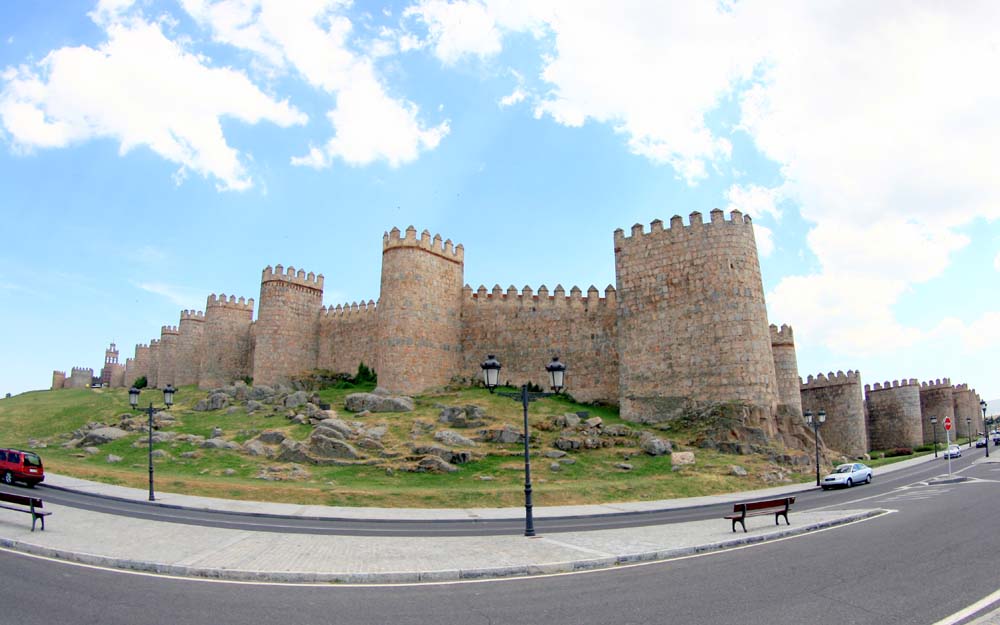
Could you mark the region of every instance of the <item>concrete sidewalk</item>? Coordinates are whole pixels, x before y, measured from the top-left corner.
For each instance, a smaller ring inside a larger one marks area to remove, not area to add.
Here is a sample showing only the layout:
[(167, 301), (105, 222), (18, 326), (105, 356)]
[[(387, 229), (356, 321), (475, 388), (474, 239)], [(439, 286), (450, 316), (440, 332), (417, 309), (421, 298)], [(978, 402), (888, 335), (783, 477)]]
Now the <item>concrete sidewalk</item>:
[[(689, 555), (781, 538), (874, 517), (886, 512), (879, 509), (791, 512), (792, 526), (775, 526), (769, 516), (748, 519), (748, 533), (732, 532), (729, 522), (721, 519), (634, 528), (550, 534), (528, 539), (522, 536), (440, 537), (423, 538), (288, 534), (204, 527), (130, 518), (52, 505), (46, 531), (31, 532), (24, 514), (0, 509), (0, 547), (82, 563), (155, 573), (234, 580), (313, 583), (378, 583), (431, 582), (544, 574), (603, 568)], [(237, 501), (158, 493), (158, 505), (313, 518), (392, 519), (498, 519), (523, 517), (523, 508), (449, 510), (345, 508)], [(750, 499), (776, 497), (815, 488), (813, 484), (796, 484), (755, 491), (686, 499), (587, 506), (567, 506), (535, 509), (536, 518), (623, 513), (644, 510), (662, 510)], [(125, 499), (147, 500), (148, 491), (88, 482), (51, 474), (45, 482), (54, 487)], [(879, 476), (927, 460), (920, 458), (878, 469)]]

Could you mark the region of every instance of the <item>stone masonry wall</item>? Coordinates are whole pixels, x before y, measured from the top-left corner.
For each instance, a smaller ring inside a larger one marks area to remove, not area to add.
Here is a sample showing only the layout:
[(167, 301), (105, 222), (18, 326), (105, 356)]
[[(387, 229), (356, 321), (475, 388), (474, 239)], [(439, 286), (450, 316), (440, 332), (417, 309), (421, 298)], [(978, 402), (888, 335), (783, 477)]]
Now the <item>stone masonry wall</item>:
[(288, 380), (293, 376), (316, 368), (318, 360), (318, 341), (319, 315), (322, 307), (323, 293), (323, 276), (288, 267), (286, 271), (280, 263), (272, 269), (269, 265), (263, 270), (258, 315), (254, 330), (255, 352), (253, 363), (253, 377), (255, 383), (268, 385)]
[(687, 228), (679, 216), (673, 217), (667, 230), (659, 220), (652, 222), (650, 233), (643, 233), (643, 225), (635, 224), (629, 238), (619, 229), (614, 234), (617, 286), (621, 413), (626, 420), (657, 420), (673, 416), (690, 403), (733, 401), (749, 404), (768, 416), (776, 411), (778, 399), (775, 370), (756, 245), (751, 220), (735, 210), (727, 222), (721, 210), (712, 210), (710, 223), (703, 223), (701, 213), (692, 213)]
[(374, 369), (377, 360), (376, 353), (377, 309), (374, 301), (359, 304), (341, 305), (322, 309), (319, 316), (319, 331), (318, 368), (354, 375), (361, 363)]
[(792, 328), (784, 324), (779, 328), (772, 323), (769, 327), (771, 339), (771, 346), (777, 383), (779, 408), (783, 406), (793, 415), (801, 417), (803, 412), (800, 385), (801, 381), (798, 371), (793, 332)]
[(821, 373), (815, 377), (811, 375), (800, 385), (801, 393), (801, 407), (803, 411), (810, 411), (815, 415), (820, 409), (826, 412), (826, 421), (819, 429), (820, 436), (825, 445), (843, 453), (850, 457), (861, 457), (869, 450), (867, 429), (861, 384), (860, 373), (853, 371), (839, 372), (826, 375)]
[(56, 390), (64, 388), (66, 380), (66, 373), (63, 371), (54, 370), (53, 372), (51, 390)]
[(157, 383), (159, 388), (164, 388), (168, 385), (176, 386), (176, 382), (175, 378), (179, 333), (177, 326), (162, 326), (161, 333), (158, 362), (159, 363)]
[(227, 296), (223, 293), (218, 296), (212, 294), (207, 298), (203, 328), (202, 350), (199, 365), (199, 388), (205, 389), (219, 388), (251, 374), (251, 345), (250, 330), (253, 316), (254, 300)]
[(865, 390), (868, 419), (869, 448), (873, 450), (881, 450), (906, 447), (915, 447), (923, 444), (923, 429), (921, 424), (920, 399), (920, 387), (916, 379), (888, 382), (883, 385), (876, 382), (873, 388), (865, 384)]
[(450, 239), (442, 243), (440, 235), (433, 237), (425, 229), (418, 240), (415, 228), (411, 225), (401, 239), (399, 229), (394, 228), (384, 235), (381, 280), (381, 293), (378, 308), (376, 369), (380, 385), (393, 392), (413, 394), (432, 388), (446, 385), (461, 369), (461, 322), (464, 250), (461, 244), (454, 248)]
[[(982, 420), (976, 392), (963, 383), (955, 386), (953, 390), (953, 402), (956, 422), (957, 434), (963, 438), (967, 437), (970, 427), (973, 434), (982, 429), (981, 424)], [(966, 419), (971, 419), (967, 425)]]
[[(920, 390), (921, 420), (923, 435), (922, 439), (924, 444), (934, 443), (936, 427), (936, 438), (938, 442), (945, 442), (945, 437), (943, 426), (943, 422), (946, 417), (954, 418), (953, 388), (948, 378), (922, 382)], [(937, 424), (933, 425), (929, 422), (932, 416), (937, 418)]]
[(149, 363), (149, 348), (148, 344), (137, 344), (135, 348), (132, 368), (126, 373), (126, 385), (131, 387), (139, 377), (146, 376), (148, 385)]
[(178, 334), (175, 362), (174, 385), (178, 387), (197, 384), (199, 380), (199, 374), (204, 326), (204, 313), (200, 311), (184, 310), (181, 314), (178, 327)]
[(568, 298), (562, 287), (557, 286), (552, 297), (543, 285), (536, 294), (527, 286), (519, 293), (512, 285), (505, 293), (496, 285), (490, 294), (482, 285), (474, 294), (467, 286), (463, 291), (462, 326), (463, 378), (482, 380), (480, 364), (491, 353), (502, 363), (501, 382), (508, 381), (517, 386), (531, 381), (548, 390), (549, 376), (544, 367), (557, 355), (566, 366), (566, 391), (579, 401), (615, 404), (618, 400), (618, 364), (615, 289), (608, 285), (604, 298), (593, 285), (585, 298), (579, 288), (573, 287)]
[(76, 367), (72, 368), (70, 378), (66, 380), (64, 387), (67, 388), (89, 388), (93, 380), (93, 368)]

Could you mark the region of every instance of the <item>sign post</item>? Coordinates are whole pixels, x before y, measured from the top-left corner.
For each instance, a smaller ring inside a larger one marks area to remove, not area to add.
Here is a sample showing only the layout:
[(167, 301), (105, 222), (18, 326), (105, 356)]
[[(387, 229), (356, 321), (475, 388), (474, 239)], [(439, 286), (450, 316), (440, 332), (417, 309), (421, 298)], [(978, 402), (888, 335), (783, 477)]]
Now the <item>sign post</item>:
[(949, 477), (952, 477), (952, 459), (950, 449), (950, 431), (952, 427), (952, 417), (946, 417), (943, 421), (943, 426), (946, 432), (946, 454), (948, 458)]

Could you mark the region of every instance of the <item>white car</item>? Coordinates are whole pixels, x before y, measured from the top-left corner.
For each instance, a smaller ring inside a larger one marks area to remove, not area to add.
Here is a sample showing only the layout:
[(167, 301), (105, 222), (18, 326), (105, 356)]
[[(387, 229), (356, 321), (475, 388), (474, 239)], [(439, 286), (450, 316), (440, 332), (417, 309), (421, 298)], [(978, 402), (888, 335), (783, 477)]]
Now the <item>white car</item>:
[(832, 473), (823, 478), (821, 485), (823, 490), (834, 487), (850, 487), (855, 484), (871, 482), (873, 475), (872, 469), (866, 465), (861, 463), (853, 463), (851, 464), (844, 464), (837, 466)]
[(957, 458), (961, 457), (961, 447), (956, 444), (951, 444), (943, 453), (943, 458), (947, 459), (952, 458)]

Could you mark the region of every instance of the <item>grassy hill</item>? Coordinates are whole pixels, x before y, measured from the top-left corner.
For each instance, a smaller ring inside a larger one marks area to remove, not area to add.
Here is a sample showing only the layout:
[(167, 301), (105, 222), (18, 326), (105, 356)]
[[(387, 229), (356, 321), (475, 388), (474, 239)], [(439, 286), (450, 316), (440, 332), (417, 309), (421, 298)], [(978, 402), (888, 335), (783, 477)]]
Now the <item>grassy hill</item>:
[[(360, 418), (344, 409), (344, 398), (350, 393), (372, 389), (364, 387), (318, 391), (321, 400), (330, 404), (340, 419), (368, 427), (385, 426), (384, 453), (368, 453), (370, 464), (356, 463), (339, 466), (288, 463), (235, 450), (203, 448), (197, 439), (154, 444), (157, 490), (227, 498), (353, 506), (408, 507), (498, 507), (523, 505), (523, 446), (519, 443), (480, 443), (468, 448), (474, 458), (451, 473), (414, 472), (413, 446), (438, 444), (432, 434), (449, 426), (437, 422), (443, 407), (477, 405), (489, 416), (489, 426), (522, 429), (521, 403), (477, 389), (450, 390), (415, 398), (414, 412), (369, 414)], [(690, 446), (697, 433), (680, 429), (638, 425), (621, 421), (615, 408), (575, 404), (563, 396), (533, 402), (530, 408), (533, 486), (537, 506), (646, 500), (714, 494), (769, 486), (786, 481), (810, 481), (814, 468), (793, 469), (776, 465), (763, 456), (732, 455)], [(138, 431), (91, 449), (64, 446), (87, 423), (118, 424), (123, 416), (145, 419), (145, 415), (130, 413), (125, 389), (68, 389), (32, 392), (0, 400), (0, 446), (33, 448), (42, 456), (47, 471), (104, 482), (144, 488), (147, 480), (146, 434)], [(175, 394), (174, 421), (162, 430), (210, 438), (214, 428), (222, 429), (222, 438), (242, 445), (266, 430), (277, 430), (294, 441), (307, 441), (315, 426), (289, 420), (296, 411), (273, 407), (248, 413), (244, 402), (216, 411), (200, 412), (193, 409), (208, 393), (184, 386)], [(632, 435), (614, 437), (604, 448), (572, 450), (563, 460), (545, 457), (559, 437), (567, 434), (553, 422), (560, 415), (579, 412), (603, 420), (603, 428), (627, 427)], [(674, 468), (670, 454), (652, 457), (640, 449), (639, 436), (645, 431), (672, 443), (674, 451), (695, 451), (695, 464)], [(162, 405), (162, 393), (147, 389), (140, 398), (140, 405)], [(464, 436), (476, 436), (476, 429), (454, 430)], [(747, 476), (734, 475), (733, 464), (746, 470)], [(119, 456), (121, 461), (109, 462), (109, 456)]]

